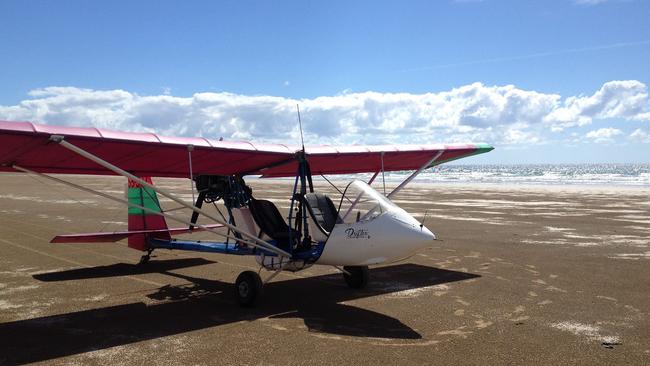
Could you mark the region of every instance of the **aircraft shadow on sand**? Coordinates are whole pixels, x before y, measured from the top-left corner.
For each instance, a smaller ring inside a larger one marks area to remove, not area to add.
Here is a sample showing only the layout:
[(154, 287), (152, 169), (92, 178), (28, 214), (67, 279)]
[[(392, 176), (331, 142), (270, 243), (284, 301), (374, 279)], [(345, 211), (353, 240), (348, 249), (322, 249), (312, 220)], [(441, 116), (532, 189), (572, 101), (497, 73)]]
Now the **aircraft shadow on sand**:
[(301, 318), (310, 331), (360, 337), (373, 337), (397, 339), (421, 339), (421, 335), (397, 319), (380, 313), (344, 304), (342, 302), (373, 296), (481, 277), (475, 274), (447, 270), (412, 264), (403, 264), (372, 269), (370, 285), (364, 290), (352, 290), (345, 285), (340, 274), (327, 275), (268, 283), (264, 290), (265, 295), (258, 307), (243, 309), (235, 304), (233, 284), (170, 272), (171, 270), (214, 262), (203, 259), (176, 259), (150, 262), (145, 268), (123, 263), (112, 265), (35, 275), (36, 280), (49, 281), (78, 280), (145, 273), (160, 273), (184, 279), (190, 283), (177, 286), (163, 286), (147, 297), (165, 301), (151, 306), (140, 302), (4, 323), (0, 325), (0, 364), (20, 364), (47, 360), (231, 323), (239, 321), (266, 318)]
[(163, 260), (153, 260), (146, 265), (142, 266), (126, 263), (118, 263), (110, 265), (74, 269), (56, 272), (51, 272), (33, 275), (34, 278), (40, 281), (51, 282), (100, 278), (113, 277), (151, 273), (164, 273), (172, 270), (203, 265), (215, 263), (216, 262), (201, 258), (181, 258), (183, 259)]

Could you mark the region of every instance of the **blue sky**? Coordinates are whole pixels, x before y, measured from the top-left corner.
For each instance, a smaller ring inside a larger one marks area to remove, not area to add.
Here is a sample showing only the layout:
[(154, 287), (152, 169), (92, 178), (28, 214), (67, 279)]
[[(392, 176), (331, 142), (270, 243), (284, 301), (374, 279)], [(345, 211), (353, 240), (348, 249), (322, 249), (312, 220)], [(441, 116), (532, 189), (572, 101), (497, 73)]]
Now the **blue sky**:
[(0, 2), (0, 84), (0, 119), (31, 120), (41, 123), (83, 125), (132, 130), (152, 130), (161, 133), (290, 142), (297, 137), (290, 105), (303, 104), (309, 143), (367, 143), (485, 141), (498, 149), (472, 162), (650, 162), (650, 108), (647, 95), (650, 76), (650, 2), (638, 0), (452, 1), (230, 1), (136, 1), (4, 1)]

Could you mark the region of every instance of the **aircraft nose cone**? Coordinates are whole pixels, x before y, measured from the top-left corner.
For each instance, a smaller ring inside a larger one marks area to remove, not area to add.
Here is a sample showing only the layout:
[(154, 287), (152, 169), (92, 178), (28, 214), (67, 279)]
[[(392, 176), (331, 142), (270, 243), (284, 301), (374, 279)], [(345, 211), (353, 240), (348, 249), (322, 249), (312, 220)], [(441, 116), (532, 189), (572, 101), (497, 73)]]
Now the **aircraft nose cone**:
[(423, 226), (421, 228), (421, 233), (422, 241), (426, 242), (430, 242), (437, 239), (435, 234), (428, 229), (427, 227)]

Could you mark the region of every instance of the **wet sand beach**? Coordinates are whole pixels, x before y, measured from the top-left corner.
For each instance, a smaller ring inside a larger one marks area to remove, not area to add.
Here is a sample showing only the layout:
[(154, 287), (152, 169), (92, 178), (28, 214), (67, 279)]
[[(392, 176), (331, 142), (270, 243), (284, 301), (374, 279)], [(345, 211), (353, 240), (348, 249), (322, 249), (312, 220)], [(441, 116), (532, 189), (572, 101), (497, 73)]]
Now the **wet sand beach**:
[[(234, 302), (232, 284), (241, 270), (258, 270), (254, 258), (160, 250), (147, 266), (136, 266), (141, 253), (127, 248), (125, 243), (52, 245), (48, 242), (55, 234), (126, 230), (126, 209), (118, 204), (66, 187), (44, 183), (24, 175), (0, 175), (0, 364), (44, 363), (51, 364), (248, 364), (278, 365), (376, 364), (650, 364), (650, 190), (607, 187), (555, 187), (410, 184), (393, 201), (420, 219), (426, 214), (425, 224), (440, 240), (405, 261), (372, 268), (368, 289), (349, 290), (334, 268), (315, 266), (296, 274), (282, 273), (266, 286), (261, 303), (255, 309), (242, 309)], [(286, 211), (292, 182), (249, 180), (257, 197), (272, 199)], [(122, 197), (125, 181), (119, 178), (71, 177), (73, 181)], [(158, 183), (191, 200), (188, 181), (162, 180)], [(318, 182), (318, 189), (339, 197), (326, 183)], [(167, 210), (178, 205), (161, 200)], [(213, 236), (201, 232), (197, 237), (207, 239)]]

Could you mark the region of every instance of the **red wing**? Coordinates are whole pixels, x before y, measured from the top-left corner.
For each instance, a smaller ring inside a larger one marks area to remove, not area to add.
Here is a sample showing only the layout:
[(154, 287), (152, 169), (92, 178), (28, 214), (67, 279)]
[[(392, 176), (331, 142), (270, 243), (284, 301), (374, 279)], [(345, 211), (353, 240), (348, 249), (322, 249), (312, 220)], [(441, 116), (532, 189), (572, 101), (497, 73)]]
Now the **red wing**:
[[(490, 151), (494, 148), (486, 144), (457, 144), (453, 145), (426, 145), (360, 146), (332, 147), (328, 146), (314, 147), (307, 147), (306, 150), (312, 174), (345, 174), (373, 172), (381, 171), (382, 167), (386, 171), (394, 171), (415, 170), (420, 168), (438, 154), (442, 153), (431, 166), (473, 155)], [(294, 176), (297, 169), (296, 162), (266, 169), (262, 171), (264, 177)]]
[(138, 176), (169, 177), (189, 177), (188, 145), (193, 145), (192, 164), (194, 174), (227, 175), (258, 171), (262, 167), (266, 167), (293, 158), (294, 150), (284, 145), (256, 144), (244, 142), (216, 141), (200, 138), (173, 138), (160, 136), (152, 133), (129, 133), (90, 128), (78, 128), (32, 124), (28, 122), (10, 122), (0, 121), (0, 171), (14, 171), (10, 165), (15, 164), (38, 172), (49, 173), (107, 175), (114, 173), (48, 140), (51, 135), (63, 135), (67, 141), (113, 164)]
[[(194, 175), (262, 174), (267, 177), (294, 176), (297, 168), (294, 157), (297, 147), (278, 144), (254, 144), (247, 142), (218, 141), (201, 138), (166, 137), (151, 133), (129, 133), (98, 129), (42, 125), (25, 122), (14, 122), (0, 121), (0, 171), (16, 171), (10, 167), (14, 164), (39, 172), (46, 173), (108, 175), (113, 173), (49, 140), (52, 135), (65, 135), (65, 140), (117, 166), (138, 176), (169, 177), (189, 177), (188, 145), (194, 146), (192, 153), (192, 169)], [(349, 146), (345, 147), (315, 146), (306, 148), (313, 174), (342, 174), (380, 171), (383, 163), (385, 171), (414, 170), (419, 168), (442, 150), (442, 154), (433, 165), (492, 150), (490, 145), (465, 144), (461, 145), (433, 145), (419, 146), (409, 145), (387, 146)]]

